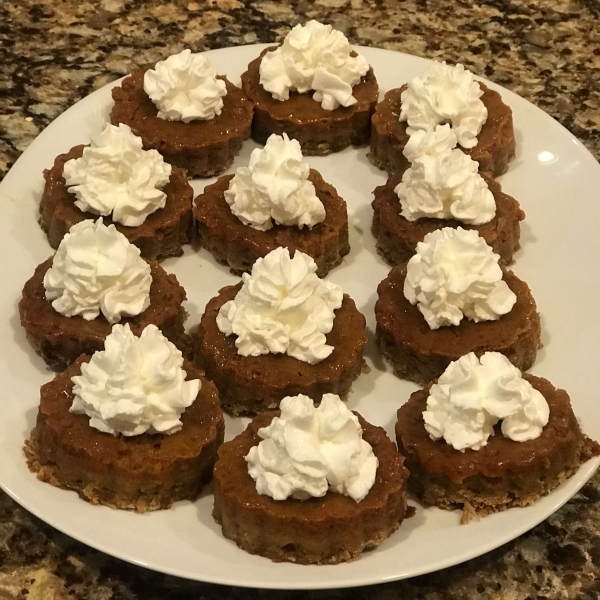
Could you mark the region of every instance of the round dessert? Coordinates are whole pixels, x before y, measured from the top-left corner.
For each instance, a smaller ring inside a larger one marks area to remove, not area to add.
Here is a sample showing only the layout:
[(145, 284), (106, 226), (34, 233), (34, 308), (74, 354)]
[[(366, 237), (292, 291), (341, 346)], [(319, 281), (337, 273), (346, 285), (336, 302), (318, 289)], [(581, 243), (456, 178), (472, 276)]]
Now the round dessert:
[(359, 83), (352, 88), (352, 94), (358, 102), (348, 107), (341, 106), (333, 110), (325, 110), (312, 97), (313, 92), (302, 93), (290, 92), (289, 100), (281, 101), (276, 99), (260, 85), (260, 63), (266, 53), (274, 51), (277, 47), (271, 47), (264, 50), (259, 57), (250, 63), (246, 72), (241, 75), (242, 88), (254, 104), (254, 118), (252, 124), (252, 138), (263, 144), (270, 135), (287, 133), (290, 138), (299, 140), (303, 155), (325, 155), (342, 150), (350, 145), (360, 145), (368, 142), (371, 130), (371, 117), (378, 99), (379, 89), (373, 70), (369, 70)]
[[(490, 89), (482, 83), (478, 82), (483, 94), (480, 98), (488, 112), (488, 116), (477, 137), (478, 143), (473, 149), (460, 148), (479, 164), (479, 171), (489, 173), (493, 178), (507, 171), (508, 164), (515, 154), (515, 137), (511, 109), (503, 102), (499, 93)], [(371, 146), (368, 158), (374, 165), (391, 173), (408, 168), (409, 164), (402, 152), (410, 136), (406, 133), (407, 123), (399, 120), (401, 105), (401, 96), (408, 86), (404, 86), (388, 91), (382, 101), (377, 105), (372, 118), (372, 127)]]
[(195, 500), (204, 484), (210, 480), (217, 450), (224, 437), (224, 423), (216, 387), (188, 362), (183, 363), (188, 379), (201, 379), (201, 387), (196, 399), (181, 416), (182, 430), (170, 435), (146, 433), (130, 437), (105, 433), (90, 427), (88, 415), (69, 412), (74, 398), (72, 377), (81, 374), (81, 365), (89, 360), (89, 356), (82, 356), (65, 371), (41, 388), (41, 398), (36, 425), (25, 447), (29, 468), (43, 481), (59, 487), (76, 491), (81, 497), (94, 504), (101, 504), (120, 509), (132, 509), (140, 512), (168, 508), (175, 502), (181, 500)]
[(265, 410), (276, 408), (284, 396), (306, 395), (318, 402), (324, 393), (334, 393), (342, 396), (348, 393), (352, 383), (359, 375), (363, 367), (363, 351), (367, 341), (365, 319), (348, 295), (344, 295), (341, 307), (335, 311), (332, 330), (326, 336), (327, 344), (334, 347), (331, 354), (316, 364), (305, 362), (283, 353), (246, 356), (239, 354), (235, 343), (236, 335), (225, 336), (217, 327), (217, 315), (224, 304), (233, 299), (242, 287), (241, 283), (220, 289), (218, 296), (209, 301), (198, 327), (192, 335), (194, 350), (194, 361), (218, 387), (222, 408), (234, 415), (255, 414)]
[(465, 224), (455, 219), (420, 218), (415, 221), (409, 221), (401, 213), (402, 207), (398, 196), (394, 191), (409, 165), (405, 164), (397, 173), (390, 176), (385, 185), (377, 187), (374, 191), (372, 232), (377, 241), (377, 249), (383, 258), (392, 266), (407, 262), (414, 253), (417, 245), (429, 232), (446, 227), (462, 227), (466, 229), (476, 229), (479, 234), (500, 258), (500, 264), (506, 265), (512, 262), (514, 253), (520, 248), (520, 221), (526, 217), (517, 200), (503, 192), (501, 186), (485, 172), (481, 174), (493, 196), (496, 204), (496, 216), (489, 222), (478, 226)]
[(155, 149), (172, 165), (186, 169), (190, 177), (210, 177), (221, 173), (230, 166), (235, 155), (240, 151), (243, 140), (249, 136), (252, 122), (253, 106), (242, 90), (231, 83), (224, 77), (218, 77), (225, 82), (227, 92), (223, 99), (224, 103), (220, 114), (209, 120), (195, 120), (188, 122), (167, 120), (158, 117), (158, 109), (144, 90), (144, 75), (150, 67), (138, 68), (122, 82), (121, 86), (113, 88), (112, 93), (114, 104), (111, 114), (112, 124), (124, 123), (130, 126), (133, 132), (142, 138), (145, 149)]
[[(26, 282), (19, 305), (20, 322), (25, 329), (27, 340), (49, 366), (55, 369), (60, 370), (71, 364), (82, 354), (90, 354), (103, 348), (105, 339), (111, 332), (111, 324), (101, 313), (94, 320), (87, 320), (80, 316), (67, 317), (57, 312), (46, 298), (44, 283), (44, 276), (52, 266), (52, 256), (37, 267), (32, 278)], [(168, 339), (186, 355), (190, 353), (189, 337), (184, 330), (184, 321), (187, 314), (182, 304), (186, 297), (185, 290), (179, 284), (175, 276), (167, 273), (156, 261), (147, 261), (150, 265), (152, 281), (150, 289), (150, 306), (140, 314), (132, 317), (123, 317), (120, 322), (129, 324), (133, 332), (139, 336), (148, 324), (155, 324)]]
[(341, 263), (343, 258), (350, 250), (348, 234), (348, 220), (346, 203), (338, 194), (334, 187), (325, 182), (318, 171), (311, 169), (308, 180), (314, 184), (317, 196), (325, 208), (325, 220), (310, 229), (276, 224), (270, 229), (266, 231), (255, 229), (245, 224), (233, 214), (225, 198), (225, 194), (234, 175), (223, 176), (215, 183), (207, 187), (195, 200), (195, 215), (201, 244), (221, 263), (228, 265), (233, 273), (249, 272), (257, 259), (266, 255), (277, 247), (286, 247), (292, 252), (298, 250), (312, 257), (318, 265), (317, 275), (322, 278), (333, 268)]
[[(158, 260), (172, 256), (179, 256), (183, 253), (182, 244), (190, 242), (193, 232), (193, 221), (192, 208), (193, 190), (189, 184), (184, 170), (173, 167), (170, 179), (164, 189), (167, 196), (165, 207), (149, 214), (141, 225), (134, 227), (125, 226), (115, 222), (108, 216), (102, 217), (106, 225), (114, 224), (118, 231), (139, 248), (144, 258)], [(52, 168), (44, 171), (45, 185), (40, 204), (40, 224), (47, 235), (51, 247), (56, 249), (65, 235), (74, 224), (98, 216), (81, 210), (75, 204), (76, 196), (69, 191), (63, 176), (64, 165), (67, 161), (82, 157), (85, 146), (81, 145), (72, 148), (68, 153), (59, 155), (56, 159)]]
[(386, 279), (378, 285), (378, 299), (375, 306), (377, 343), (382, 355), (389, 360), (397, 376), (423, 384), (437, 379), (451, 362), (470, 352), (480, 356), (486, 352), (501, 352), (522, 372), (534, 365), (537, 350), (541, 344), (541, 325), (535, 302), (526, 283), (517, 278), (511, 271), (503, 270), (503, 279), (516, 297), (516, 302), (510, 311), (496, 320), (475, 322), (465, 317), (458, 325), (443, 326), (432, 330), (416, 305), (411, 304), (404, 295), (404, 284), (407, 270), (406, 263), (393, 268)]
[(222, 526), (224, 536), (233, 540), (244, 550), (267, 557), (275, 561), (289, 561), (304, 564), (333, 564), (358, 558), (364, 550), (378, 545), (399, 526), (406, 514), (406, 481), (409, 473), (403, 465), (404, 459), (397, 451), (383, 429), (369, 424), (357, 414), (363, 431), (363, 439), (370, 444), (379, 463), (374, 484), (365, 498), (358, 503), (348, 496), (329, 491), (323, 497), (304, 500), (289, 499), (281, 501), (257, 493), (254, 480), (249, 474), (245, 457), (253, 446), (260, 442), (258, 430), (269, 425), (280, 412), (274, 411), (261, 414), (252, 421), (243, 433), (220, 447), (214, 473), (214, 517)]
[(572, 410), (568, 394), (563, 390), (554, 388), (548, 380), (523, 373), (523, 378), (545, 397), (550, 409), (549, 421), (538, 438), (518, 442), (503, 436), (498, 429), (483, 447), (476, 451), (468, 448), (462, 452), (441, 440), (433, 441), (425, 428), (422, 412), (426, 409), (430, 386), (412, 394), (407, 402), (399, 409), (396, 430), (398, 448), (406, 458), (406, 464), (410, 471), (409, 487), (425, 504), (447, 509), (463, 508), (462, 523), (475, 517), (517, 506), (526, 506), (553, 489), (576, 472), (580, 465), (593, 456), (600, 454), (600, 446), (582, 433)]

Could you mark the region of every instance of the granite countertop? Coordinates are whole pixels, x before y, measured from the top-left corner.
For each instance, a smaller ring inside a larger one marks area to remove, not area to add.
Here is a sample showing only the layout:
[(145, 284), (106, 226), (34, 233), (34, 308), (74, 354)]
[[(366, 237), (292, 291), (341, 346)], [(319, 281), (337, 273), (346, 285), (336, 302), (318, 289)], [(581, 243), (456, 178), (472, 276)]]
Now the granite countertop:
[[(469, 69), (508, 88), (542, 108), (578, 137), (597, 159), (600, 155), (600, 95), (596, 84), (600, 78), (600, 6), (596, 0), (455, 0), (330, 0), (281, 2), (270, 0), (210, 0), (206, 2), (145, 0), (99, 0), (92, 2), (73, 0), (20, 0), (0, 4), (0, 172), (2, 176), (45, 126), (78, 100), (139, 65), (152, 62), (190, 46), (195, 51), (228, 46), (280, 40), (292, 25), (314, 17), (346, 32), (352, 43), (391, 49), (421, 56), (463, 62)], [(443, 600), (448, 598), (555, 599), (595, 600), (600, 597), (600, 477), (598, 473), (566, 506), (527, 534), (484, 556), (443, 571), (405, 581), (359, 589), (322, 592), (281, 592), (228, 588), (186, 581), (147, 571), (101, 554), (63, 535), (36, 519), (0, 491), (0, 598), (50, 599), (77, 598), (101, 599), (266, 598), (350, 598)]]

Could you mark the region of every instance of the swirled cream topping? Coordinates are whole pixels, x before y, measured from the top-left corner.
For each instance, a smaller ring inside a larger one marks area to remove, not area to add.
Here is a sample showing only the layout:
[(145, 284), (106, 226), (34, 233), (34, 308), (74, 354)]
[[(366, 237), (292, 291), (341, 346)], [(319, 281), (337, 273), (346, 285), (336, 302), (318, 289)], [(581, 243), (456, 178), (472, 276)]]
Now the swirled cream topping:
[(279, 247), (255, 262), (251, 274), (244, 273), (242, 287), (234, 299), (224, 304), (217, 315), (216, 323), (220, 331), (226, 335), (237, 335), (235, 342), (239, 354), (246, 356), (256, 356), (269, 353), (285, 353), (304, 362), (315, 364), (323, 360), (331, 354), (334, 348), (326, 343), (326, 334), (333, 329), (334, 311), (342, 305), (343, 295), (341, 287), (316, 276), (317, 265), (311, 257), (297, 250), (292, 259), (287, 248)]
[(251, 448), (246, 458), (249, 474), (255, 480), (257, 492), (281, 501), (290, 497), (302, 500), (312, 497), (322, 497), (330, 490), (349, 496), (359, 503), (366, 496), (374, 483), (378, 462), (369, 443), (362, 439), (362, 429), (357, 418), (335, 394), (324, 394), (319, 407), (315, 407), (311, 398), (303, 395), (284, 398), (280, 403), (281, 417), (275, 417), (269, 426), (259, 430), (258, 434), (262, 440), (258, 445)]
[(57, 312), (68, 317), (80, 315), (87, 320), (94, 320), (101, 312), (110, 323), (116, 323), (124, 316), (134, 316), (143, 312), (150, 305), (150, 290), (152, 279), (149, 264), (141, 258), (139, 249), (128, 241), (126, 237), (117, 231), (114, 225), (105, 226), (100, 218), (97, 222), (86, 220), (72, 226), (59, 245), (51, 266), (44, 276), (45, 295)]
[(410, 81), (407, 88), (401, 95), (401, 107), (400, 120), (408, 123), (407, 133), (411, 135), (418, 130), (428, 130), (439, 124), (450, 123), (456, 135), (459, 145), (465, 148), (472, 148), (478, 144), (477, 136), (487, 118), (487, 109), (480, 99), (483, 93), (479, 85), (473, 78), (473, 74), (461, 64), (454, 66), (444, 63), (434, 62), (423, 74), (422, 78), (416, 77)]
[(94, 354), (88, 363), (82, 363), (81, 375), (72, 377), (74, 398), (70, 411), (76, 414), (85, 414), (90, 417), (89, 425), (101, 431), (115, 435), (134, 436), (146, 433), (173, 434), (182, 428), (180, 417), (196, 398), (201, 386), (200, 379), (186, 381), (182, 354), (160, 331), (155, 325), (148, 325), (139, 338), (133, 334), (127, 325), (114, 325), (112, 331), (105, 341), (105, 349)]
[(132, 227), (141, 225), (150, 214), (165, 206), (167, 196), (161, 189), (168, 183), (171, 173), (171, 167), (156, 150), (143, 151), (141, 138), (133, 134), (129, 126), (122, 124), (115, 126), (108, 124), (102, 132), (91, 140), (91, 144), (85, 148), (81, 157), (67, 161), (64, 166), (63, 176), (70, 192), (76, 196), (75, 204), (81, 211), (104, 216), (110, 215), (113, 221)]
[(266, 91), (271, 93), (274, 99), (283, 101), (288, 100), (290, 91), (302, 93), (314, 90), (313, 98), (324, 110), (333, 110), (341, 106), (348, 107), (358, 102), (352, 93), (352, 89), (369, 70), (367, 60), (361, 55), (352, 56), (352, 51), (348, 40), (341, 32), (319, 22), (312, 20), (303, 25), (296, 25), (286, 37), (282, 45), (275, 50), (265, 54), (260, 65), (260, 83)]
[(264, 148), (253, 150), (247, 167), (238, 168), (225, 194), (225, 198), (233, 214), (245, 224), (257, 230), (265, 231), (273, 228), (273, 221), (278, 224), (297, 227), (301, 229), (306, 226), (310, 229), (325, 219), (325, 210), (321, 200), (317, 197), (314, 185), (308, 179), (310, 168), (304, 160), (298, 140), (291, 140), (284, 132), (283, 136), (274, 134), (269, 137)]
[(479, 175), (477, 162), (460, 150), (449, 148), (454, 136), (448, 125), (443, 125), (427, 131), (421, 130), (414, 133), (410, 138), (404, 153), (413, 163), (404, 173), (402, 179), (395, 189), (401, 203), (401, 214), (409, 221), (414, 221), (420, 218), (456, 219), (466, 224), (479, 225), (491, 221), (497, 212), (495, 200), (484, 179)]
[(155, 64), (154, 69), (147, 70), (144, 76), (144, 89), (146, 93), (158, 109), (157, 117), (165, 120), (189, 122), (195, 120), (210, 120), (220, 115), (224, 104), (223, 99), (227, 92), (225, 82), (217, 77), (216, 72), (204, 54), (199, 53), (193, 54), (188, 48)]
[(429, 129), (419, 130), (410, 135), (408, 140), (403, 150), (403, 154), (411, 164), (423, 156), (434, 158), (450, 153), (456, 146), (457, 142), (456, 134), (449, 124), (442, 124)]
[(458, 325), (464, 316), (476, 322), (484, 320), (496, 320), (511, 310), (516, 301), (516, 296), (502, 279), (502, 271), (498, 263), (499, 257), (474, 230), (465, 230), (459, 227), (437, 230), (426, 235), (423, 241), (417, 244), (417, 253), (408, 261), (403, 293), (408, 301), (417, 305), (431, 329), (449, 325)]
[(549, 419), (549, 406), (542, 394), (529, 383), (504, 355), (496, 352), (487, 352), (480, 359), (472, 352), (451, 363), (430, 390), (426, 410), (423, 414), (426, 429), (432, 440), (443, 439), (457, 450), (462, 451), (468, 448), (478, 450), (487, 444), (488, 438), (494, 434), (494, 426), (502, 419), (501, 431), (504, 436), (518, 442), (534, 439), (540, 436)]

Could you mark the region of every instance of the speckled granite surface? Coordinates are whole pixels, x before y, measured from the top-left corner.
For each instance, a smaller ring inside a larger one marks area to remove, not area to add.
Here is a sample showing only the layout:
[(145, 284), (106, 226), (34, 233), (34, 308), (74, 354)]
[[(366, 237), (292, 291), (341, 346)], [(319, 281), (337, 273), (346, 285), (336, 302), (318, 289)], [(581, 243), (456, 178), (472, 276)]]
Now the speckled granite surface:
[[(186, 46), (198, 50), (281, 39), (291, 25), (310, 17), (329, 22), (346, 33), (353, 43), (381, 47), (432, 58), (459, 60), (474, 71), (509, 88), (545, 110), (581, 139), (597, 159), (600, 155), (600, 97), (597, 86), (600, 75), (600, 4), (595, 0), (500, 0), (447, 2), (442, 0), (329, 0), (296, 2), (220, 0), (202, 2), (143, 0), (98, 0), (90, 3), (73, 0), (16, 1), (0, 3), (0, 172), (3, 176), (24, 149), (50, 121), (82, 97), (142, 63), (152, 62)], [(487, 555), (448, 570), (407, 581), (361, 589), (310, 593), (256, 591), (205, 585), (151, 573), (98, 553), (64, 536), (32, 517), (0, 491), (0, 598), (170, 599), (199, 598), (351, 598), (443, 600), (452, 598), (511, 599), (559, 599), (594, 600), (600, 598), (600, 474), (596, 476), (578, 495), (544, 523), (515, 541)]]

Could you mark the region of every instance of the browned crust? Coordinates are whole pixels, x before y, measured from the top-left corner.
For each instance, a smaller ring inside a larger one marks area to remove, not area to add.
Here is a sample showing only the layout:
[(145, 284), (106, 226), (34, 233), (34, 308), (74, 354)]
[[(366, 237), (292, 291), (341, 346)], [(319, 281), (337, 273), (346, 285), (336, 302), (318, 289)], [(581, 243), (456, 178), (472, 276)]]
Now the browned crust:
[(406, 457), (406, 464), (410, 471), (409, 487), (425, 504), (451, 510), (463, 508), (462, 522), (512, 507), (529, 505), (552, 490), (577, 471), (580, 466), (590, 458), (600, 454), (600, 446), (582, 433), (572, 410), (569, 397), (564, 390), (554, 388), (546, 379), (524, 374), (524, 378), (547, 399), (550, 409), (550, 419), (539, 438), (522, 442), (516, 442), (504, 437), (499, 431), (478, 451), (469, 450), (459, 452), (443, 441), (432, 441), (425, 429), (422, 414), (425, 409), (430, 386), (413, 394), (399, 410), (396, 431), (398, 447)]
[(495, 199), (496, 207), (496, 215), (490, 222), (478, 226), (465, 224), (453, 219), (422, 218), (411, 222), (401, 215), (401, 203), (394, 189), (401, 181), (407, 166), (389, 177), (385, 185), (377, 187), (374, 191), (372, 232), (376, 239), (378, 251), (389, 264), (394, 266), (408, 261), (415, 252), (416, 246), (427, 234), (444, 227), (461, 227), (465, 229), (474, 229), (500, 257), (500, 264), (506, 265), (512, 262), (514, 253), (520, 248), (520, 221), (526, 217), (517, 200), (503, 192), (500, 184), (486, 173), (481, 174)]
[(409, 472), (403, 465), (404, 459), (397, 451), (383, 429), (369, 424), (358, 414), (363, 430), (363, 438), (372, 446), (379, 463), (375, 482), (368, 495), (359, 503), (346, 496), (331, 492), (320, 498), (312, 498), (305, 501), (294, 500), (276, 501), (267, 496), (257, 494), (254, 482), (248, 473), (247, 464), (244, 459), (251, 447), (259, 443), (258, 429), (268, 425), (279, 412), (268, 412), (256, 417), (242, 434), (220, 447), (214, 473), (214, 517), (222, 526), (224, 536), (233, 540), (246, 551), (268, 557), (275, 561), (286, 561), (304, 564), (334, 564), (357, 559), (365, 549), (377, 546), (399, 526), (406, 514), (406, 481)]
[(263, 55), (276, 49), (272, 47), (264, 50), (259, 57), (250, 63), (247, 70), (241, 77), (242, 87), (254, 105), (255, 110), (251, 136), (259, 143), (265, 143), (269, 135), (287, 133), (289, 137), (299, 140), (304, 155), (325, 155), (342, 150), (350, 145), (360, 145), (368, 143), (371, 129), (371, 117), (378, 99), (378, 84), (371, 68), (353, 89), (353, 94), (358, 102), (350, 107), (340, 107), (333, 111), (324, 110), (312, 97), (312, 92), (302, 94), (291, 92), (288, 101), (276, 101), (260, 84), (259, 68)]
[(191, 177), (210, 177), (221, 173), (230, 166), (235, 155), (240, 151), (243, 140), (250, 135), (253, 113), (253, 106), (241, 89), (231, 83), (224, 77), (220, 77), (225, 81), (227, 92), (223, 99), (224, 104), (220, 115), (211, 120), (198, 120), (187, 123), (161, 119), (157, 116), (158, 110), (144, 90), (143, 85), (144, 73), (151, 67), (138, 68), (118, 87), (113, 88), (112, 95), (115, 103), (111, 113), (112, 124), (124, 123), (130, 126), (134, 133), (142, 138), (145, 149), (156, 149), (170, 164), (186, 169)]
[[(52, 256), (37, 267), (32, 278), (26, 282), (19, 305), (20, 322), (25, 329), (27, 340), (49, 366), (57, 370), (62, 370), (77, 359), (81, 354), (89, 354), (104, 349), (104, 341), (111, 331), (111, 325), (102, 314), (92, 321), (87, 321), (82, 316), (66, 317), (55, 311), (50, 302), (46, 300), (43, 282), (45, 273), (52, 266)], [(184, 329), (184, 320), (188, 316), (182, 305), (186, 297), (185, 291), (179, 284), (174, 275), (166, 273), (162, 267), (154, 261), (148, 261), (151, 268), (152, 283), (150, 290), (150, 306), (142, 313), (134, 317), (125, 317), (121, 319), (120, 324), (129, 324), (133, 333), (139, 336), (147, 325), (152, 324), (156, 325), (168, 339), (178, 347), (187, 357), (190, 353), (190, 340)]]
[[(163, 191), (167, 194), (165, 207), (150, 214), (142, 224), (136, 227), (129, 227), (113, 222), (110, 216), (102, 217), (105, 225), (113, 224), (130, 242), (139, 248), (144, 258), (158, 260), (173, 256), (180, 256), (183, 252), (182, 245), (190, 241), (193, 234), (193, 222), (192, 209), (193, 189), (189, 184), (184, 170), (173, 167), (170, 179)], [(73, 225), (87, 219), (99, 219), (98, 215), (81, 211), (75, 204), (76, 196), (69, 192), (63, 177), (64, 164), (71, 159), (81, 157), (85, 146), (80, 145), (74, 147), (68, 152), (57, 157), (52, 168), (44, 171), (45, 185), (40, 204), (40, 225), (47, 235), (50, 246), (56, 250), (65, 235)]]
[(257, 413), (278, 407), (280, 401), (283, 397), (304, 394), (319, 402), (324, 393), (333, 393), (344, 396), (360, 373), (363, 365), (363, 351), (367, 341), (365, 319), (349, 296), (344, 295), (342, 306), (335, 313), (333, 329), (326, 337), (328, 344), (335, 348), (329, 357), (314, 365), (299, 360), (284, 354), (269, 354), (252, 357), (239, 355), (235, 344), (236, 335), (226, 336), (220, 332), (216, 324), (216, 317), (222, 305), (235, 297), (242, 284), (220, 289), (218, 296), (209, 301), (199, 326), (192, 334), (195, 364), (206, 372), (206, 376), (217, 385), (223, 409), (235, 415)]
[(36, 425), (24, 446), (29, 468), (42, 480), (58, 487), (76, 491), (82, 498), (94, 504), (103, 504), (114, 508), (134, 510), (140, 512), (168, 508), (177, 500), (194, 500), (211, 477), (218, 447), (223, 442), (224, 422), (215, 386), (187, 361), (184, 366), (188, 379), (202, 378), (202, 385), (197, 398), (181, 417), (182, 429), (173, 435), (147, 434), (132, 437), (116, 436), (101, 432), (89, 426), (89, 418), (85, 415), (76, 415), (68, 412), (73, 400), (71, 377), (80, 373), (81, 364), (89, 360), (89, 356), (82, 356), (63, 373), (41, 388), (41, 399)]
[(540, 344), (541, 326), (535, 302), (526, 283), (517, 278), (511, 271), (504, 270), (504, 279), (509, 287), (517, 295), (517, 300), (511, 311), (496, 321), (484, 321), (476, 323), (464, 317), (459, 326), (446, 326), (432, 331), (416, 306), (411, 304), (404, 296), (403, 288), (407, 265), (403, 264), (393, 268), (388, 277), (378, 285), (378, 298), (375, 307), (377, 325), (376, 334), (378, 346), (382, 354), (391, 364), (396, 375), (402, 378), (425, 384), (438, 378), (450, 363), (466, 353), (473, 352), (479, 356), (488, 351), (502, 352), (522, 372), (532, 367)]
[(323, 222), (315, 225), (312, 229), (278, 225), (267, 231), (259, 231), (242, 223), (231, 211), (225, 199), (224, 193), (228, 188), (233, 175), (223, 176), (215, 183), (207, 187), (195, 200), (195, 215), (201, 244), (222, 264), (227, 264), (233, 273), (249, 272), (257, 259), (265, 256), (277, 247), (287, 247), (292, 253), (298, 250), (311, 256), (318, 265), (317, 275), (322, 278), (333, 268), (341, 263), (344, 257), (350, 250), (348, 232), (348, 220), (346, 203), (337, 193), (334, 187), (324, 181), (318, 171), (311, 169), (309, 179), (315, 186), (316, 194), (325, 206), (326, 216)]
[[(509, 161), (515, 157), (515, 137), (511, 109), (503, 102), (499, 93), (488, 88), (483, 83), (478, 82), (483, 92), (481, 99), (488, 110), (488, 117), (478, 136), (478, 144), (472, 149), (461, 149), (479, 163), (479, 171), (489, 172), (494, 178), (507, 171)], [(405, 85), (387, 92), (384, 98), (377, 106), (372, 118), (372, 127), (371, 146), (368, 158), (374, 165), (391, 173), (407, 167), (409, 163), (402, 153), (409, 136), (406, 132), (407, 124), (399, 121), (402, 92), (408, 87)]]

